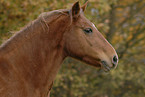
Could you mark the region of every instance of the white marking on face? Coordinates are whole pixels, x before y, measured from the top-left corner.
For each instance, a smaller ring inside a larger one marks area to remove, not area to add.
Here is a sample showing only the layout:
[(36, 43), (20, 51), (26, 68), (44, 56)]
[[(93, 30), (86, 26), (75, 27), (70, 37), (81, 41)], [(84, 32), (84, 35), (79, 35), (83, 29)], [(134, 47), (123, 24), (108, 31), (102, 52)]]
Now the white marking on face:
[(98, 30), (96, 26), (92, 23), (92, 26), (97, 30)]

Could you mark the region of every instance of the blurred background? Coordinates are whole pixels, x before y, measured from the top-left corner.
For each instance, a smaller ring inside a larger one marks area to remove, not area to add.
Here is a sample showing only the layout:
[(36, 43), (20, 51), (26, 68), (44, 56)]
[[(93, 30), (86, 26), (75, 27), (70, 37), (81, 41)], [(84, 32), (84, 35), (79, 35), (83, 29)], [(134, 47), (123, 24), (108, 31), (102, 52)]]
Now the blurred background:
[[(95, 24), (98, 29), (113, 46), (116, 50), (119, 56), (119, 62), (118, 67), (114, 70), (108, 73), (104, 73), (99, 69), (92, 67), (71, 58), (67, 58), (63, 63), (62, 67), (59, 72), (55, 81), (54, 82), (53, 88), (51, 93), (51, 97), (145, 97), (145, 0), (89, 0), (88, 6), (85, 12), (85, 15), (89, 20)], [(0, 0), (0, 44), (9, 38), (15, 32), (20, 30), (24, 26), (30, 22), (38, 17), (40, 13), (54, 10), (59, 9), (70, 9), (72, 5), (77, 0)], [(79, 0), (82, 6), (87, 0)]]

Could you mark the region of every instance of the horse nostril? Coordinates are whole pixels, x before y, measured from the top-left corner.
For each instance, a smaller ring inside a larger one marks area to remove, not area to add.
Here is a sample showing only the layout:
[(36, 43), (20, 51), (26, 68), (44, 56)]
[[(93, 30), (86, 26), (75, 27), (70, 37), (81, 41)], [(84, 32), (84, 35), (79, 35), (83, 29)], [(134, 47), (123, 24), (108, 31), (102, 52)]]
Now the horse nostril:
[(118, 61), (118, 57), (115, 55), (112, 60), (113, 68), (116, 67)]
[(113, 62), (114, 64), (117, 63), (118, 59), (116, 56), (116, 54), (113, 58)]

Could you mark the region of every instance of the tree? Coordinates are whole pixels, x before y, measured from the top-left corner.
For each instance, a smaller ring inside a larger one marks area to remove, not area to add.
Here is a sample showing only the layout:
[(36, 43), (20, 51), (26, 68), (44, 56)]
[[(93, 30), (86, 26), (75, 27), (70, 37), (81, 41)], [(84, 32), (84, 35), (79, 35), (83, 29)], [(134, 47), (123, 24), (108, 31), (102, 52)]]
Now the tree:
[[(85, 13), (86, 17), (90, 20), (96, 25), (98, 29), (107, 39), (115, 48), (119, 56), (119, 63), (118, 67), (114, 70), (108, 73), (104, 73), (100, 70), (70, 58), (66, 59), (54, 83), (51, 95), (53, 97), (143, 97), (145, 93), (145, 85), (144, 87), (145, 81), (145, 57), (144, 53), (145, 51), (145, 21), (144, 16), (145, 18), (145, 0), (89, 0), (88, 8)], [(12, 32), (19, 30), (25, 25), (29, 22), (37, 18), (40, 13), (57, 9), (64, 8), (70, 8), (75, 1), (75, 0), (70, 1), (66, 0), (58, 1), (60, 0), (37, 0), (37, 2), (34, 0), (22, 0), (24, 1), (18, 0), (1, 0), (0, 3), (0, 44), (7, 39), (13, 34)], [(80, 0), (80, 3), (82, 4), (87, 0)]]

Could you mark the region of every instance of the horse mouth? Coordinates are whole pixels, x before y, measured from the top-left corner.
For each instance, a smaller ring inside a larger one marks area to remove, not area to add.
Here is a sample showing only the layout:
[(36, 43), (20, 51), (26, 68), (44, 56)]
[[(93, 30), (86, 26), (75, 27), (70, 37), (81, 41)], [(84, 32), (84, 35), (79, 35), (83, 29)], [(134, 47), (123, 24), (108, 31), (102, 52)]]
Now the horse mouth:
[(105, 72), (109, 72), (111, 69), (105, 61), (101, 61), (101, 67)]
[(84, 57), (83, 60), (88, 64), (95, 67), (101, 68), (103, 71), (108, 72), (111, 70), (111, 66), (110, 68), (106, 61), (96, 60), (91, 58), (91, 59), (88, 57)]

